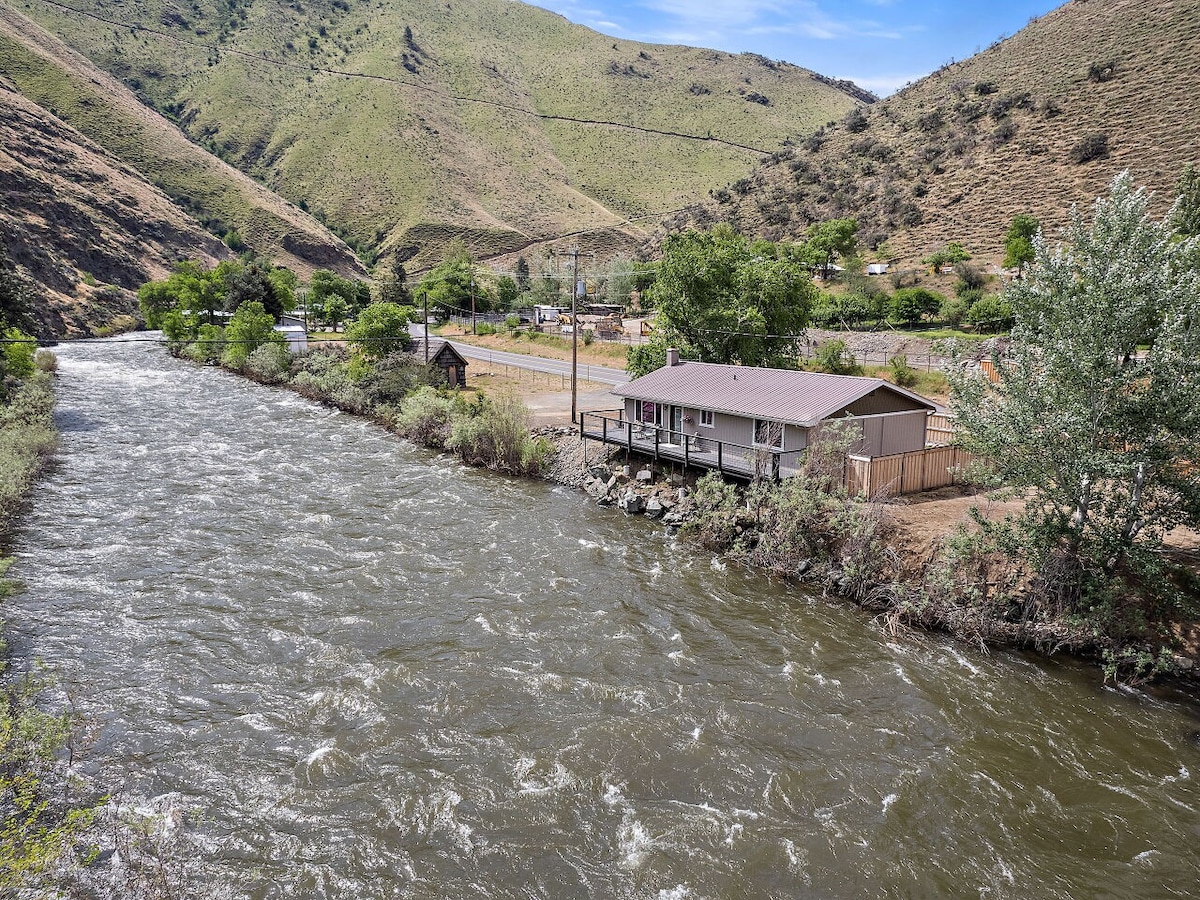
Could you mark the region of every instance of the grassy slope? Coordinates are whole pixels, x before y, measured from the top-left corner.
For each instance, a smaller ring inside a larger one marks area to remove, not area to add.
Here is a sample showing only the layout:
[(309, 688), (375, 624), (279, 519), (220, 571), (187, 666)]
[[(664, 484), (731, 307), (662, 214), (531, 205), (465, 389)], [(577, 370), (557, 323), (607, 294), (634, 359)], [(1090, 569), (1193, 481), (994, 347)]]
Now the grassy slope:
[[(107, 69), (134, 84), (159, 108), (179, 111), (190, 134), (213, 144), (225, 156), (295, 201), (301, 201), (363, 245), (403, 246), (442, 236), (441, 223), (468, 230), (480, 251), (495, 252), (579, 227), (607, 230), (607, 241), (629, 244), (639, 233), (621, 225), (623, 217), (677, 207), (748, 171), (758, 157), (746, 151), (590, 125), (544, 121), (534, 111), (716, 136), (770, 149), (846, 112), (856, 101), (793, 66), (771, 66), (753, 57), (615, 41), (546, 11), (509, 0), (381, 0), (377, 3), (350, 2), (347, 12), (323, 0), (302, 4), (263, 0), (229, 7), (204, 0), (186, 6), (173, 0), (148, 0), (144, 4), (84, 3), (116, 18), (130, 17), (193, 41), (263, 53), (290, 66), (316, 65), (399, 78), (410, 86), (275, 67), (81, 19), (32, 0), (29, 12)], [(445, 94), (484, 98), (516, 107), (517, 111), (446, 99)], [(746, 100), (738, 90), (769, 96), (770, 106)], [(412, 27), (414, 47), (405, 46), (404, 26)], [(711, 93), (691, 93), (695, 83)]]
[(351, 251), (319, 224), (254, 181), (188, 141), (174, 126), (138, 102), (127, 88), (101, 72), (32, 23), (6, 7), (0, 6), (0, 74), (9, 79), (22, 94), (67, 122), (161, 188), (198, 219), (219, 230), (237, 229), (248, 245), (305, 274), (322, 265), (349, 273), (362, 270)]
[[(1114, 174), (1129, 167), (1137, 181), (1156, 191), (1160, 212), (1171, 201), (1175, 181), (1186, 164), (1200, 159), (1200, 95), (1195, 90), (1195, 72), (1200, 63), (1200, 4), (1194, 0), (1148, 0), (1137, 5), (1120, 0), (1075, 0), (1032, 23), (1018, 34), (965, 61), (950, 65), (867, 110), (868, 128), (852, 134), (843, 125), (829, 130), (819, 150), (799, 149), (730, 190), (730, 202), (705, 209), (693, 221), (727, 218), (745, 229), (777, 237), (798, 235), (811, 220), (841, 215), (857, 216), (865, 232), (889, 239), (881, 257), (912, 263), (950, 240), (959, 240), (977, 254), (1000, 260), (1004, 232), (1015, 213), (1033, 212), (1051, 233), (1064, 222), (1071, 203), (1087, 203), (1104, 192)], [(1079, 164), (1071, 160), (1072, 147), (1086, 134), (1107, 133), (1110, 149), (1108, 157)], [(1110, 61), (1116, 64), (1111, 80), (1089, 78), (1090, 66)], [(907, 207), (919, 209), (923, 222), (914, 226), (904, 224)], [(996, 100), (1019, 100), (1028, 96), (1005, 114), (995, 105)], [(1014, 131), (1006, 141), (997, 132), (1003, 126)], [(981, 93), (978, 85), (993, 84), (993, 93)]]

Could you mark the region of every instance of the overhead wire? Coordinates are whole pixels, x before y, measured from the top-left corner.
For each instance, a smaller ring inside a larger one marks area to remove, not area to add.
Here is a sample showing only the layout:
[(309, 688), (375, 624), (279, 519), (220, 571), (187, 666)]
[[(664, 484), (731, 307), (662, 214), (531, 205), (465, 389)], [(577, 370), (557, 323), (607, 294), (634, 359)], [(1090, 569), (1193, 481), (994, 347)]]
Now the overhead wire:
[(687, 140), (717, 144), (766, 156), (771, 155), (774, 151), (710, 135), (698, 135), (607, 120), (588, 119), (558, 114), (542, 113), (502, 101), (456, 94), (416, 82), (391, 76), (337, 69), (327, 66), (295, 63), (239, 49), (189, 40), (176, 34), (133, 22), (124, 22), (71, 6), (58, 0), (38, 0), (48, 5), (113, 26), (154, 35), (183, 45), (221, 54), (226, 54), (285, 69), (394, 84), (457, 102), (480, 104), (545, 120), (614, 128)]

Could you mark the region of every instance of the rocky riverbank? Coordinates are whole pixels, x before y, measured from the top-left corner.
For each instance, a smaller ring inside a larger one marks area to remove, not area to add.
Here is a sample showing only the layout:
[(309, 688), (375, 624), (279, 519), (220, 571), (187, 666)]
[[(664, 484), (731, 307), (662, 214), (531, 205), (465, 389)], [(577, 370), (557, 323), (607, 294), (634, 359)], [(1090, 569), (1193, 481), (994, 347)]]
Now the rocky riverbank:
[(563, 427), (536, 429), (533, 435), (550, 440), (556, 450), (545, 475), (550, 480), (585, 491), (600, 506), (662, 522), (667, 527), (676, 528), (688, 521), (695, 478), (649, 462), (625, 465), (619, 448), (584, 443), (575, 428)]

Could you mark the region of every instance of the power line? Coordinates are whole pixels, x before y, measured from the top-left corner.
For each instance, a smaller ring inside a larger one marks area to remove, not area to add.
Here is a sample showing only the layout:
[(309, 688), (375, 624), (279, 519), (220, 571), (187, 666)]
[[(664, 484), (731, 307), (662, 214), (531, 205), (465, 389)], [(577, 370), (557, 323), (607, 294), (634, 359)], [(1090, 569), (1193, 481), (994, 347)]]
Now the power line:
[(158, 30), (137, 23), (123, 22), (73, 7), (55, 0), (39, 0), (44, 3), (81, 16), (135, 32), (142, 32), (164, 38), (183, 45), (217, 53), (223, 53), (265, 64), (292, 70), (388, 83), (430, 93), (435, 96), (459, 102), (480, 104), (545, 120), (614, 128), (681, 139), (717, 144), (766, 156), (771, 155), (773, 151), (708, 135), (704, 136), (653, 128), (614, 121), (586, 119), (563, 115), (541, 113), (500, 101), (449, 93), (420, 83), (389, 76), (343, 70), (323, 66), (298, 64), (228, 47), (188, 40), (170, 32)]

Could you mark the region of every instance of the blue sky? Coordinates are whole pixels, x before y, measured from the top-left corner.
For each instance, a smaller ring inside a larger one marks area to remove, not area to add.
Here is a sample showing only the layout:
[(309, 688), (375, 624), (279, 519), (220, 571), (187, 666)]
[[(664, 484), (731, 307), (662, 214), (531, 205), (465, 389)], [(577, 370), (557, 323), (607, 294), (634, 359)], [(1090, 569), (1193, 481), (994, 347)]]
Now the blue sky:
[(1004, 35), (1011, 35), (1026, 25), (1030, 17), (1042, 15), (1061, 4), (1052, 0), (876, 0), (594, 0), (540, 0), (534, 4), (557, 12), (570, 20), (615, 37), (655, 43), (685, 44), (736, 52), (751, 51), (773, 59), (784, 60), (835, 78), (847, 78), (883, 96), (929, 73), (951, 59), (964, 59)]

